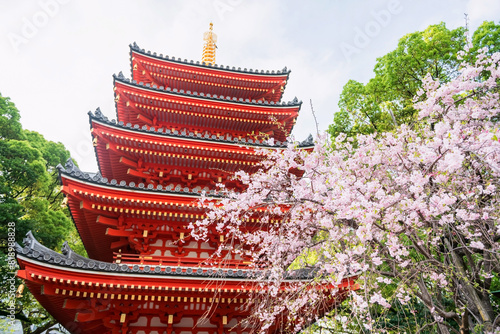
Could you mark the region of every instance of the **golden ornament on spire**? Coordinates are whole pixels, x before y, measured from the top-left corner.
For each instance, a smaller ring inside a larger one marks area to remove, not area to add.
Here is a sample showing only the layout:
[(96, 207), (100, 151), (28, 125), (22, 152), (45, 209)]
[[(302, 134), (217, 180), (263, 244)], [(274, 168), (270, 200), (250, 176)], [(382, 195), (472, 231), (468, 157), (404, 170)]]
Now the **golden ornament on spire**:
[(212, 31), (213, 29), (213, 23), (210, 23), (210, 27), (209, 31), (205, 32), (204, 35), (204, 39), (205, 43), (203, 49), (202, 62), (213, 65), (215, 64), (215, 52), (217, 47), (216, 45), (217, 39), (217, 35)]

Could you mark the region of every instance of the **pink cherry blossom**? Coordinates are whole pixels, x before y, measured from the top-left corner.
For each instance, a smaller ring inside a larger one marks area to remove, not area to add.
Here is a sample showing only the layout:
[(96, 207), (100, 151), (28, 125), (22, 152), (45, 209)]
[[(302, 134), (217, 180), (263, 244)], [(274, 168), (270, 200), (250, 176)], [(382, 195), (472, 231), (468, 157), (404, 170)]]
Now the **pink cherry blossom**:
[[(347, 138), (342, 134), (330, 140), (326, 135), (318, 136), (313, 151), (301, 149), (291, 141), (285, 149), (260, 150), (266, 158), (261, 164), (261, 169), (252, 175), (239, 171), (235, 176), (247, 186), (246, 191), (238, 194), (226, 191), (222, 199), (205, 196), (204, 200), (212, 205), (205, 218), (192, 225), (194, 238), (204, 239), (215, 229), (231, 237), (221, 248), (233, 245), (232, 252), (250, 257), (253, 261), (255, 282), (259, 287), (251, 306), (263, 332), (284, 314), (294, 323), (290, 330), (296, 332), (316, 320), (317, 310), (339, 292), (335, 287), (348, 277), (356, 277), (360, 290), (348, 292), (346, 301), (353, 313), (351, 318), (374, 330), (371, 307), (389, 308), (394, 301), (407, 305), (415, 303), (427, 308), (432, 317), (428, 325), (454, 323), (457, 328), (464, 322), (464, 314), (487, 331), (493, 332), (500, 324), (499, 307), (493, 305), (488, 293), (493, 278), (499, 279), (500, 202), (498, 187), (500, 176), (500, 143), (499, 108), (500, 54), (489, 55), (485, 53), (472, 64), (465, 64), (456, 78), (445, 84), (426, 76), (421, 93), (426, 99), (415, 104), (419, 121), (417, 125), (402, 125), (392, 132)], [(297, 281), (288, 293), (283, 290), (285, 280), (290, 271), (302, 269), (312, 273), (308, 278)], [(338, 321), (342, 317), (333, 315), (329, 321)], [(439, 327), (442, 333), (447, 333), (444, 325)], [(471, 58), (464, 52), (463, 59)]]

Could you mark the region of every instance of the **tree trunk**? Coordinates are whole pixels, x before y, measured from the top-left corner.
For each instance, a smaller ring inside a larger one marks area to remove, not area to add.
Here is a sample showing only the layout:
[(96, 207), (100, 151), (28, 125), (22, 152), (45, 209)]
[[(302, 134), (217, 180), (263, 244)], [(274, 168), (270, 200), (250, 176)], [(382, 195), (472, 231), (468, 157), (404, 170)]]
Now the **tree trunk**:
[[(423, 299), (424, 305), (426, 305), (429, 310), (434, 306), (431, 295), (430, 295), (428, 290), (422, 277), (417, 281), (417, 285), (419, 286)], [(431, 312), (431, 315), (436, 321), (438, 328), (440, 334), (450, 334), (450, 333), (447, 327), (441, 322), (437, 320), (435, 316), (435, 312)]]
[(457, 269), (460, 280), (465, 289), (464, 293), (467, 293), (469, 298), (476, 307), (477, 308), (483, 324), (485, 332), (492, 332), (493, 328), (493, 321), (491, 312), (492, 308), (490, 303), (481, 298), (476, 290), (470, 283), (470, 277), (468, 277), (464, 262), (462, 258), (458, 255), (456, 251), (452, 249), (451, 245), (448, 239), (445, 239), (446, 246), (450, 252), (452, 261), (455, 268)]
[(466, 308), (462, 317), (462, 320), (460, 324), (460, 334), (469, 334), (469, 322), (468, 320), (469, 316), (469, 312)]

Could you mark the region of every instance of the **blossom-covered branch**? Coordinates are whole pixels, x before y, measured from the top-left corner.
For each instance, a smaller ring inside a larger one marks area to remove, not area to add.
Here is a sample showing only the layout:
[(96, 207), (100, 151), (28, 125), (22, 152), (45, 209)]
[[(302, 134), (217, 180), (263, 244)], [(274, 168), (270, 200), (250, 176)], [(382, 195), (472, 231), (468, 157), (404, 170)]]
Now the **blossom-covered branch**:
[[(254, 306), (264, 331), (283, 313), (293, 322), (295, 332), (314, 320), (320, 313), (316, 311), (328, 296), (311, 286), (338, 285), (348, 277), (357, 276), (360, 289), (349, 293), (348, 301), (330, 318), (346, 328), (355, 322), (362, 329), (384, 332), (388, 329), (380, 327), (376, 317), (399, 305), (425, 309), (429, 317), (415, 322), (414, 329), (435, 328), (441, 333), (457, 332), (466, 333), (475, 326), (490, 333), (500, 326), (498, 300), (491, 293), (498, 281), (500, 265), (499, 242), (500, 237), (499, 212), (500, 141), (498, 84), (500, 76), (499, 64), (500, 54), (496, 53), (488, 57), (481, 53), (473, 65), (464, 64), (459, 75), (452, 82), (442, 84), (428, 76), (419, 95), (427, 98), (414, 106), (419, 111), (419, 122), (413, 126), (403, 125), (391, 132), (380, 134), (360, 135), (353, 141), (340, 134), (331, 144), (325, 136), (318, 138), (313, 151), (300, 150), (291, 143), (286, 150), (264, 152), (267, 156), (260, 171), (252, 175), (240, 172), (235, 175), (248, 187), (242, 194), (231, 193), (212, 207), (207, 219), (196, 223), (194, 235), (201, 238), (213, 227), (230, 237), (238, 247), (233, 250), (251, 258), (260, 269), (257, 281), (264, 287), (261, 302), (254, 300)], [(297, 284), (293, 293), (283, 293), (280, 287), (289, 270), (308, 268), (313, 275)], [(260, 229), (250, 229), (246, 220), (252, 217), (259, 221)], [(342, 312), (350, 312), (355, 320), (342, 323)], [(340, 290), (332, 289), (328, 292), (335, 295)]]

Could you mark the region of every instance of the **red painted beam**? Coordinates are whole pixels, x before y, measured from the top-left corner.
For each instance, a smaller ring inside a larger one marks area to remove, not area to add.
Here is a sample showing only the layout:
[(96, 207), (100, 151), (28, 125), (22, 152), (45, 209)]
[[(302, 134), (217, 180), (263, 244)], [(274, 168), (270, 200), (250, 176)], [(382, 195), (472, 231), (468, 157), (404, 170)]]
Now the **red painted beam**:
[(132, 236), (136, 234), (135, 231), (129, 231), (119, 230), (108, 228), (106, 230), (106, 235), (109, 236), (125, 237)]

